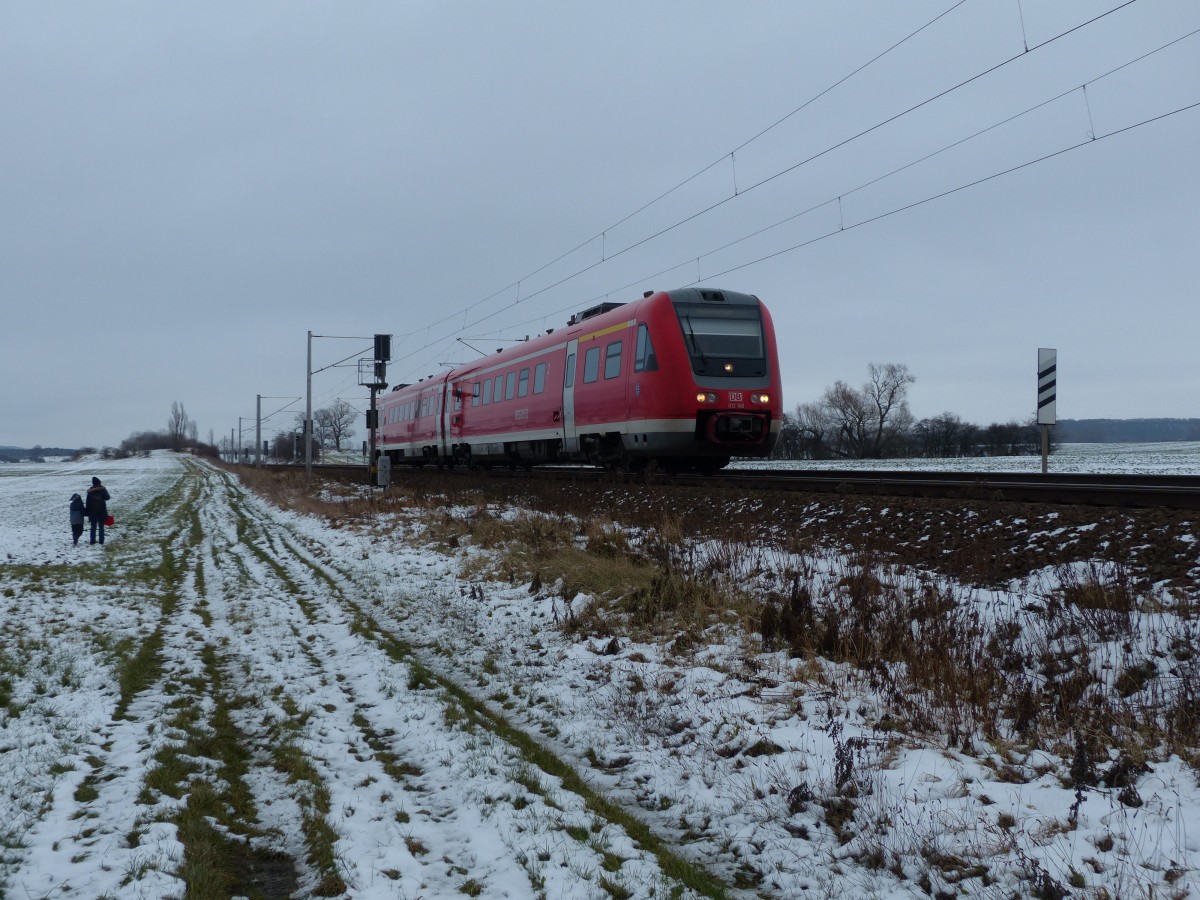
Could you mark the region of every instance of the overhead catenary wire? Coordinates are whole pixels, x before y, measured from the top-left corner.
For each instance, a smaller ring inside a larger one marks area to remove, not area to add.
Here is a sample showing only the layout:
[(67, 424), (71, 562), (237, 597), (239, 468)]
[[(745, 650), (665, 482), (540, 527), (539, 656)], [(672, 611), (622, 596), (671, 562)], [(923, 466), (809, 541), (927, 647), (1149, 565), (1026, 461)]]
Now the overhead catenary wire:
[(432, 323), (427, 327), (433, 327), (448, 321), (497, 297), (516, 287), (518, 291), (518, 302), (532, 297), (519, 298), (520, 282), (530, 279), (599, 239), (602, 244), (601, 257), (603, 262), (606, 255), (604, 244), (608, 232), (629, 221), (687, 185), (770, 132), (821, 98), (897, 49), (964, 4), (967, 0), (959, 0), (950, 7), (813, 96), (770, 125), (717, 158), (699, 170), (635, 209), (618, 220), (515, 281), (485, 297)]
[[(946, 190), (850, 224), (839, 222), (839, 227), (834, 230), (797, 243), (790, 246), (708, 275), (708, 279), (717, 278), (744, 269), (812, 245), (835, 236), (891, 217), (898, 214), (986, 183), (1063, 155), (1131, 131), (1195, 109), (1200, 108), (1200, 100), (1155, 116), (1115, 129), (1100, 136), (1090, 131), (1086, 139), (1071, 145)], [(693, 260), (689, 259), (660, 271), (637, 280), (622, 288), (614, 288), (610, 293), (627, 288), (690, 264)], [(1081, 89), (1081, 85), (1011, 117), (1004, 121), (1009, 121)], [(971, 139), (967, 137), (894, 171), (900, 171), (928, 158)], [(1193, 35), (1200, 34), (1200, 28), (1163, 46), (1160, 50)], [(709, 254), (717, 252), (754, 235), (749, 235), (743, 238), (712, 251)], [(1104, 77), (1132, 64), (1135, 60), (1124, 64), (1099, 77)], [(999, 123), (976, 133), (973, 137), (1000, 126), (1005, 123)], [(681, 286), (685, 287), (700, 283), (702, 279), (697, 279)], [(813, 208), (829, 205), (832, 201), (826, 201)], [(578, 303), (559, 311), (575, 308)], [(603, 295), (599, 295), (587, 302), (593, 302)], [(813, 210), (810, 209), (796, 215), (803, 215)], [(874, 179), (870, 184), (881, 179)], [(759, 233), (768, 229), (760, 229)], [(866, 185), (861, 185), (857, 190)]]
[[(463, 315), (464, 319), (461, 327), (432, 341), (427, 340), (424, 344), (394, 358), (395, 363), (410, 358), (423, 351), (441, 344), (458, 334), (560, 286), (719, 208), (726, 204), (782, 177), (931, 104), (1037, 51), (1045, 48), (1080, 30), (1133, 5), (1137, 0), (1126, 1), (1060, 32), (1021, 52), (1013, 55), (885, 119), (806, 158), (786, 167), (675, 222), (614, 252), (606, 252), (604, 258), (588, 264), (548, 285), (524, 296), (474, 320), (467, 321), (466, 313), (512, 289), (512, 284), (465, 308), (435, 322), (426, 328), (427, 335), (432, 328)], [(595, 235), (525, 277), (522, 281), (558, 262), (595, 240)], [(620, 221), (623, 222), (687, 182), (689, 178)], [(701, 174), (724, 159), (727, 154), (697, 174)], [(916, 35), (936, 19), (914, 32), (905, 41)], [(960, 3), (940, 15), (947, 15)], [(862, 71), (870, 62), (854, 71)], [(670, 271), (679, 266), (673, 266), (664, 271)], [(769, 128), (759, 133), (765, 135)]]
[[(1123, 127), (1099, 136), (1089, 135), (1088, 139), (1003, 170), (860, 221), (846, 227), (844, 231), (859, 228), (996, 179), (1088, 146), (1092, 146), (1102, 141), (1194, 109), (1200, 109), (1200, 100), (1161, 114)], [(710, 275), (709, 277), (719, 277), (760, 263), (840, 234), (839, 230), (797, 244)]]

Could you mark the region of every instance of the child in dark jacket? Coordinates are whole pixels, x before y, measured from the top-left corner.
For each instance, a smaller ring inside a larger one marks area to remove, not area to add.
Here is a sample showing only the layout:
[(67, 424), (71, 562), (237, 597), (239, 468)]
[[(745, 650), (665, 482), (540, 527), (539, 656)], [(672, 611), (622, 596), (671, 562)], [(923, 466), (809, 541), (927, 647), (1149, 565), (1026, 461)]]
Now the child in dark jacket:
[(79, 540), (82, 535), (84, 528), (85, 509), (83, 500), (78, 493), (72, 495), (70, 502), (70, 521), (73, 539), (73, 543), (77, 545)]

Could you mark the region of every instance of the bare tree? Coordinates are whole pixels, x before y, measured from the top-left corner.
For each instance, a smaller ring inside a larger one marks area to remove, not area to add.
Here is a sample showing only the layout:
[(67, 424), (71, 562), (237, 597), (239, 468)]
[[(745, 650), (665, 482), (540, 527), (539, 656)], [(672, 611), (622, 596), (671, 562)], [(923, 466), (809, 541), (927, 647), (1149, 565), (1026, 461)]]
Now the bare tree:
[(835, 451), (829, 444), (836, 434), (837, 424), (833, 420), (830, 409), (821, 403), (815, 402), (797, 405), (794, 415), (794, 420), (799, 432), (799, 440), (800, 458), (817, 459), (827, 458)]
[(196, 425), (188, 417), (182, 403), (175, 401), (172, 405), (167, 430), (170, 440), (172, 449), (178, 451), (182, 450), (186, 442), (195, 440)]
[(825, 408), (827, 417), (834, 429), (834, 453), (839, 456), (859, 458), (865, 456), (871, 411), (866, 394), (852, 388), (843, 381), (839, 380), (822, 395), (821, 405)]
[(912, 417), (908, 409), (906, 396), (908, 386), (916, 381), (904, 364), (891, 363), (885, 364), (870, 363), (869, 368), (869, 381), (863, 386), (863, 398), (871, 413), (871, 427), (873, 431), (869, 455), (873, 458), (882, 458), (886, 438), (890, 429), (892, 434), (903, 431), (902, 424), (911, 425)]
[(314, 417), (319, 423), (318, 427), (323, 437), (333, 442), (335, 450), (340, 450), (342, 441), (347, 439), (354, 434), (354, 424), (358, 415), (357, 411), (349, 404), (339, 398), (332, 406), (318, 410), (314, 413)]

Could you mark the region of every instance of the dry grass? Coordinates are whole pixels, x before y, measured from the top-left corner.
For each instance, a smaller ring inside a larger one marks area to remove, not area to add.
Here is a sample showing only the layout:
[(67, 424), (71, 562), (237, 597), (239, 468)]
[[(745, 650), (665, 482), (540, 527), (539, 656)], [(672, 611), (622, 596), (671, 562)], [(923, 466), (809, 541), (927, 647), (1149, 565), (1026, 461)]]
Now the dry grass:
[[(744, 639), (760, 636), (764, 650), (849, 666), (888, 700), (879, 727), (942, 736), (948, 746), (968, 748), (976, 738), (1050, 749), (1067, 747), (1076, 760), (1141, 760), (1172, 751), (1200, 766), (1200, 668), (1197, 611), (1190, 593), (1177, 593), (1169, 611), (1163, 594), (1119, 560), (1068, 565), (1076, 550), (1065, 550), (1051, 574), (1030, 581), (1021, 609), (982, 604), (971, 585), (979, 576), (1012, 578), (1056, 561), (1023, 526), (1002, 526), (983, 516), (974, 535), (963, 529), (959, 509), (935, 504), (876, 513), (921, 532), (858, 528), (859, 541), (823, 552), (819, 533), (844, 542), (859, 519), (832, 506), (800, 505), (821, 528), (763, 534), (762, 523), (787, 516), (759, 510), (748, 516), (713, 515), (713, 507), (730, 499), (638, 487), (598, 500), (592, 487), (564, 492), (561, 487), (522, 483), (524, 514), (499, 516), (488, 497), (513, 491), (511, 484), (484, 482), (459, 491), (452, 504), (425, 478), (385, 492), (322, 482), (316, 500), (300, 476), (253, 473), (249, 482), (282, 506), (321, 515), (333, 522), (401, 509), (428, 509), (426, 536), (447, 548), (468, 544), (488, 550), (465, 574), (531, 584), (531, 593), (551, 591), (564, 599), (561, 627), (577, 635), (608, 635), (674, 642), (674, 650), (697, 642), (714, 625), (739, 629)], [(922, 561), (939, 558), (941, 573), (912, 574), (913, 552)], [(622, 527), (593, 513), (597, 507), (628, 512)], [(1095, 778), (1119, 778), (1101, 766)], [(1089, 779), (1092, 771), (1081, 762), (1077, 771)], [(1032, 568), (1014, 573), (1015, 559)]]

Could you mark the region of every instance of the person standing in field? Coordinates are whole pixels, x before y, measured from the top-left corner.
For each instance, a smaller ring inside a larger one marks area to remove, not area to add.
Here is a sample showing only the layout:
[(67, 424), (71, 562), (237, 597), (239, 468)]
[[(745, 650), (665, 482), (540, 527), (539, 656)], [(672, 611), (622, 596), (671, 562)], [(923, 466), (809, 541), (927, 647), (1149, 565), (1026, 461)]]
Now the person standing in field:
[(94, 545), (97, 541), (97, 527), (99, 531), (99, 543), (103, 546), (105, 535), (105, 520), (108, 514), (107, 507), (107, 502), (110, 498), (110, 494), (102, 484), (98, 477), (92, 477), (92, 485), (87, 491), (85, 507), (87, 517), (90, 523), (90, 543)]
[(85, 506), (83, 500), (77, 492), (71, 496), (69, 509), (70, 513), (70, 521), (73, 539), (73, 542), (76, 546), (83, 532), (83, 526), (85, 518)]

